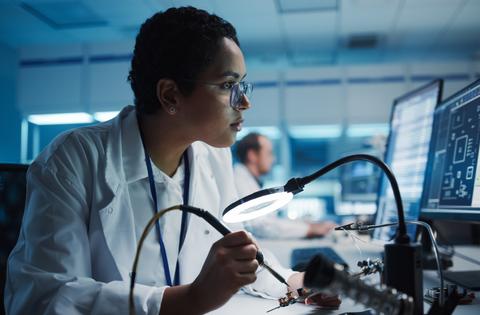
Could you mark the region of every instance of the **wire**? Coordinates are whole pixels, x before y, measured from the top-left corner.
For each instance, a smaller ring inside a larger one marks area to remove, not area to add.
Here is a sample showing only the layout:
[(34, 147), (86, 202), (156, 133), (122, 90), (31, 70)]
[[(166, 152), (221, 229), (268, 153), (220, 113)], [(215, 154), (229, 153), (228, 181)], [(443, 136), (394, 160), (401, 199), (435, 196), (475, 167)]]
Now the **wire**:
[[(357, 240), (369, 245), (372, 245), (376, 247), (383, 248), (383, 245), (376, 244), (362, 239), (353, 233), (349, 230), (344, 228), (343, 226), (338, 226), (339, 230), (343, 230), (344, 231), (351, 237), (356, 239)], [(337, 229), (336, 227), (335, 229)], [(354, 231), (353, 229), (352, 231)]]
[(302, 190), (305, 185), (318, 178), (341, 165), (354, 161), (361, 160), (365, 160), (370, 162), (381, 168), (384, 172), (388, 179), (393, 193), (397, 209), (398, 225), (398, 231), (395, 242), (404, 244), (410, 242), (406, 229), (403, 204), (397, 180), (387, 164), (386, 164), (381, 160), (373, 156), (365, 154), (353, 154), (339, 159), (334, 162), (327, 165), (311, 175), (296, 179), (294, 178), (288, 181), (284, 187), (286, 191), (297, 193)]
[(361, 258), (362, 260), (363, 258), (363, 254), (361, 250), (356, 241), (356, 239), (360, 240), (360, 238), (359, 238), (349, 231), (345, 229), (342, 228), (351, 238), (355, 247), (356, 247), (358, 251)]
[[(196, 215), (202, 218), (224, 236), (232, 232), (209, 212), (202, 209), (186, 205), (175, 205), (157, 212), (149, 221), (142, 234), (138, 244), (132, 269), (129, 296), (129, 315), (135, 315), (135, 311), (133, 291), (135, 286), (136, 274), (140, 253), (144, 242), (148, 234), (151, 230), (157, 220), (158, 220), (166, 213), (173, 210), (179, 210), (188, 212)], [(266, 268), (266, 270), (282, 283), (289, 286), (285, 279), (269, 265), (265, 262), (263, 254), (257, 249), (256, 259), (260, 265)]]
[(434, 236), (433, 231), (429, 224), (425, 222), (421, 221), (406, 221), (407, 224), (411, 223), (414, 224), (419, 225), (425, 228), (427, 231), (430, 237), (431, 241), (433, 245), (433, 249), (435, 257), (437, 264), (437, 271), (439, 275), (440, 281), (439, 302), (440, 307), (444, 307), (444, 284), (443, 273), (439, 256), (438, 247), (436, 240)]
[(144, 242), (149, 233), (155, 224), (155, 222), (161, 218), (164, 214), (168, 212), (176, 209), (180, 210), (181, 205), (175, 205), (170, 207), (156, 213), (150, 220), (144, 230), (139, 241), (136, 252), (132, 269), (130, 284), (129, 299), (129, 315), (136, 315), (135, 309), (134, 294), (133, 296), (136, 278), (136, 274), (140, 253)]

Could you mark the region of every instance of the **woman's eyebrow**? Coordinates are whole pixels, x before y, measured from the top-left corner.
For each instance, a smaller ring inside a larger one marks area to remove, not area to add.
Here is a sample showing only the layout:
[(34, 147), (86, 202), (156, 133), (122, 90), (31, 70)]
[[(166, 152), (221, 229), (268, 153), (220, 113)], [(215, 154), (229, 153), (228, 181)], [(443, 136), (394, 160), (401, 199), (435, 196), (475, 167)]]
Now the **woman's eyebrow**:
[[(230, 76), (235, 78), (236, 79), (240, 78), (240, 74), (236, 72), (228, 70), (223, 73), (222, 74), (223, 78), (224, 77)], [(241, 80), (243, 80), (246, 76), (247, 74), (246, 73), (242, 76)]]

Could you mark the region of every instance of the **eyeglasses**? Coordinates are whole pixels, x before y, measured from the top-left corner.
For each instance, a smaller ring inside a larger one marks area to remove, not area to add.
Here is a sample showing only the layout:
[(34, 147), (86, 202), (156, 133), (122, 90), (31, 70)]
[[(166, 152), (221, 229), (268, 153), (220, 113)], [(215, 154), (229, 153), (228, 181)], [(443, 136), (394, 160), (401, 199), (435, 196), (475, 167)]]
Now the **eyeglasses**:
[(215, 83), (182, 79), (185, 81), (194, 82), (206, 85), (218, 87), (220, 89), (225, 91), (230, 89), (230, 105), (233, 109), (238, 110), (242, 109), (243, 97), (245, 96), (250, 99), (253, 89), (253, 84), (248, 82), (243, 81), (237, 82), (231, 82)]
[(236, 110), (240, 110), (242, 105), (244, 95), (245, 96), (250, 99), (253, 89), (253, 85), (254, 84), (242, 81), (233, 85), (231, 89), (230, 100), (230, 106)]

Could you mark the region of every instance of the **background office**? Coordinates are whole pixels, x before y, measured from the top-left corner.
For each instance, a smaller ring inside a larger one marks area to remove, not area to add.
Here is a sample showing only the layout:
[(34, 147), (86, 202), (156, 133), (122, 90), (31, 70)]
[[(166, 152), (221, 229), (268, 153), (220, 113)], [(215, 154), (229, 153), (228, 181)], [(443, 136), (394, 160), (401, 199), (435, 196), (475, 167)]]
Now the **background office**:
[[(387, 135), (392, 99), (437, 77), (445, 78), (444, 98), (480, 75), (480, 21), (475, 13), (480, 11), (480, 2), (473, 0), (321, 0), (299, 1), (288, 0), (236, 1), (79, 1), (44, 0), (40, 1), (0, 1), (0, 56), (1, 68), (0, 101), (1, 105), (0, 128), (3, 144), (0, 148), (0, 162), (29, 162), (57, 133), (79, 125), (41, 125), (29, 123), (29, 115), (81, 112), (89, 114), (114, 111), (132, 102), (132, 93), (126, 81), (134, 38), (140, 23), (154, 12), (175, 5), (194, 5), (216, 13), (232, 22), (237, 28), (248, 67), (248, 80), (255, 82), (252, 110), (247, 112), (245, 126), (257, 129), (273, 138), (277, 156), (276, 166), (269, 179), (277, 184), (292, 175), (303, 175), (344, 154), (366, 149), (364, 143), (374, 135)], [(336, 183), (341, 174), (335, 172), (330, 175), (331, 181), (320, 181), (312, 194), (323, 195), (324, 210), (331, 213), (340, 189)], [(82, 119), (91, 120), (91, 115)]]

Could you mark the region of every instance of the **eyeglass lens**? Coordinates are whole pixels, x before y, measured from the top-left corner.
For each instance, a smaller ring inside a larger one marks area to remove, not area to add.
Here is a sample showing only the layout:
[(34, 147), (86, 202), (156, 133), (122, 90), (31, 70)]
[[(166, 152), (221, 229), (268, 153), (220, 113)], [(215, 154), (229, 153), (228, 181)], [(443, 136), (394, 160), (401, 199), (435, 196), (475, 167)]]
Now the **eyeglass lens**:
[(230, 104), (233, 108), (237, 109), (241, 106), (243, 96), (245, 95), (248, 97), (250, 96), (252, 89), (252, 85), (251, 83), (239, 82), (239, 83), (234, 85), (231, 92), (230, 99)]

